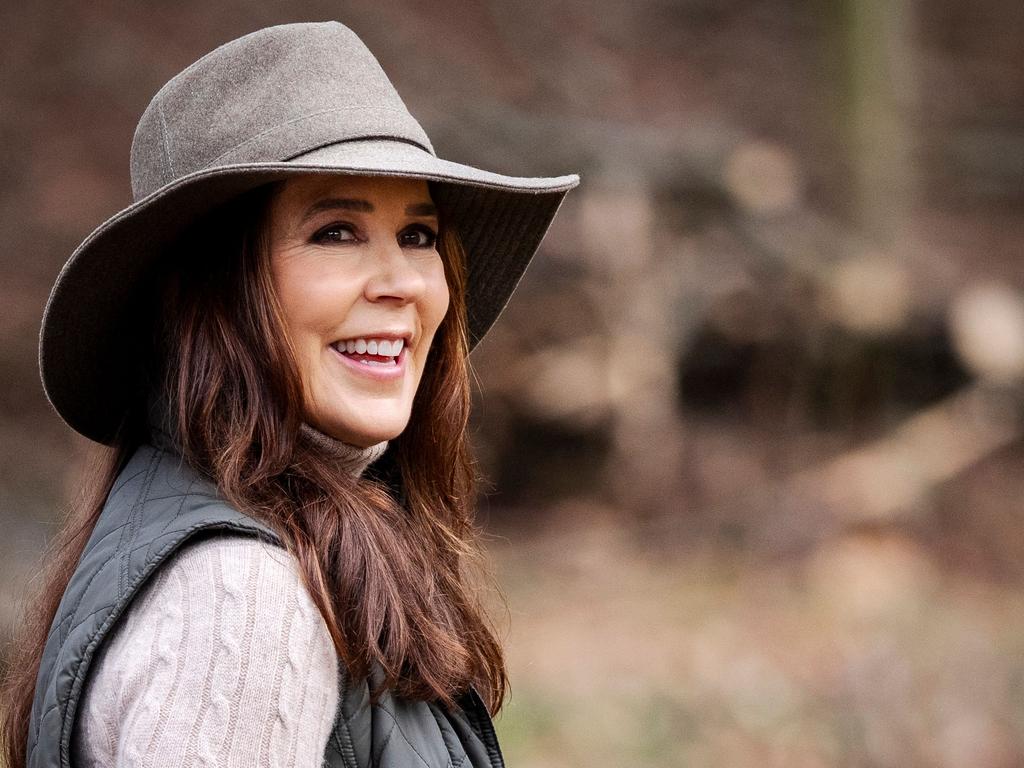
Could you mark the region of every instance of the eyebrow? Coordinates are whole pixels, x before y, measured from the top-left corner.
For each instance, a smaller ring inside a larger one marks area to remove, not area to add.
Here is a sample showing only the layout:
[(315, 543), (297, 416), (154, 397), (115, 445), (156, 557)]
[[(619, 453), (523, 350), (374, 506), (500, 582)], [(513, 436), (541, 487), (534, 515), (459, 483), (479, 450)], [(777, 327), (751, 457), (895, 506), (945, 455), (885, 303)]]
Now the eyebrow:
[[(304, 214), (300, 223), (304, 223), (319, 213), (330, 210), (347, 210), (359, 212), (370, 213), (375, 210), (374, 205), (365, 199), (342, 198), (325, 198), (318, 201), (308, 208)], [(408, 205), (405, 210), (406, 215), (421, 217), (437, 216), (436, 206), (430, 202), (421, 202)]]

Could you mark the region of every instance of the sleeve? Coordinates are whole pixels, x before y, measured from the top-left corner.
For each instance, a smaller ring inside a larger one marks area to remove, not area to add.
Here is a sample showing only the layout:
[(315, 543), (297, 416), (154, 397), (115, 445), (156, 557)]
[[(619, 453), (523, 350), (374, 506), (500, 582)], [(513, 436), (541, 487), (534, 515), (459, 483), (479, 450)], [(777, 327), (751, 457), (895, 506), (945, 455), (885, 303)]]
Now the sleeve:
[(268, 766), (320, 767), (338, 703), (338, 661), (327, 627), (300, 579), (297, 562), (284, 550), (251, 538), (216, 537), (185, 547), (158, 571), (156, 578), (139, 593), (113, 633), (102, 646), (86, 685), (72, 741), (80, 766)]

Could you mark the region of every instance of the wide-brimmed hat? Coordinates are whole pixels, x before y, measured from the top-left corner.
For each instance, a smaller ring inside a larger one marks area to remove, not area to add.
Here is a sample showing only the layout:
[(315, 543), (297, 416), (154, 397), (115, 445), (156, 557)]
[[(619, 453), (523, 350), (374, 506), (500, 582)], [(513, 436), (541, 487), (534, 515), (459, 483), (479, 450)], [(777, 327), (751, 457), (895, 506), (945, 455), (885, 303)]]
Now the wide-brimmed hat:
[(218, 206), (262, 184), (302, 174), (384, 175), (427, 179), (442, 218), (457, 229), (467, 254), (468, 277), (467, 308), (471, 347), (483, 337), (507, 303), (565, 195), (580, 182), (576, 174), (548, 178), (507, 176), (438, 158), (424, 130), (411, 115), (374, 56), (351, 30), (336, 22), (282, 25), (263, 29), (220, 46), (175, 76), (155, 95), (138, 123), (131, 150), (132, 204), (103, 223), (84, 240), (61, 270), (47, 302), (40, 335), (40, 370), (45, 393), (60, 416), (76, 431), (103, 444), (111, 442), (138, 390), (142, 316), (146, 302), (139, 295), (171, 245), (192, 224)]

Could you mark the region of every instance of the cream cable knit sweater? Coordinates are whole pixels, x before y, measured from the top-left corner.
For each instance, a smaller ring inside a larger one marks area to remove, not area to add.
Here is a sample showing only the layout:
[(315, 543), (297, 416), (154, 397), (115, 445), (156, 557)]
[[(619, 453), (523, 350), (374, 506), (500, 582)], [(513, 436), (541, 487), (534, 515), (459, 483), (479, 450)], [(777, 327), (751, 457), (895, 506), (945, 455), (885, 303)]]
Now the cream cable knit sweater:
[[(153, 768), (188, 766), (320, 767), (338, 703), (338, 661), (327, 627), (300, 579), (296, 560), (281, 548), (252, 539), (213, 537), (186, 546), (161, 567), (153, 581), (142, 589), (99, 652), (86, 685), (73, 738), (74, 764), (84, 766), (147, 766)], [(336, 458), (348, 471), (358, 474), (383, 453), (386, 443), (359, 450), (304, 426), (304, 435)]]

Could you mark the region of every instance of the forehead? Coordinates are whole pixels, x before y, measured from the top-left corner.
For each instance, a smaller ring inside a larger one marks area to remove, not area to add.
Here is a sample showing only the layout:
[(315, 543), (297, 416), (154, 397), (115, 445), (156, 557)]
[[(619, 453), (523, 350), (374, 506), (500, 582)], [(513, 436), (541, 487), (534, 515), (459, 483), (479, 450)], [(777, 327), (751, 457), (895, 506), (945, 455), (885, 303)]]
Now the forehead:
[(275, 213), (286, 215), (290, 213), (300, 214), (311, 204), (326, 198), (344, 198), (364, 200), (373, 204), (375, 208), (403, 207), (413, 203), (430, 203), (431, 198), (426, 180), (413, 178), (311, 174), (288, 179), (274, 201)]

